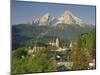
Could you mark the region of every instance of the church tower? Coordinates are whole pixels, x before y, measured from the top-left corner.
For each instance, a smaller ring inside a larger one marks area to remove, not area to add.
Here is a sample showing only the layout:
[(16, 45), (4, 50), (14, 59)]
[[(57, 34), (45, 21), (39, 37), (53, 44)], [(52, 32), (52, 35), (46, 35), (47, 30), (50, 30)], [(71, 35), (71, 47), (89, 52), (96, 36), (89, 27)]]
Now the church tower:
[(56, 47), (59, 47), (59, 40), (60, 39), (56, 38)]
[(72, 42), (72, 41), (71, 41), (69, 46), (72, 50), (72, 45), (73, 47)]

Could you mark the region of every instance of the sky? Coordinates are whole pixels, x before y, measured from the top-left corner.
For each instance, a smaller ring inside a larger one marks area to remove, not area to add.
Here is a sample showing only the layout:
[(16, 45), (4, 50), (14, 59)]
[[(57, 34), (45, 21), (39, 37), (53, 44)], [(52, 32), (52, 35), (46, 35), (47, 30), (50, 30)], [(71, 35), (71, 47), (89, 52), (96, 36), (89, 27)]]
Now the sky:
[(33, 2), (17, 1), (12, 1), (11, 6), (11, 23), (12, 25), (21, 24), (25, 23), (34, 19), (37, 18), (41, 17), (42, 15), (46, 13), (50, 13), (50, 15), (56, 17), (60, 17), (60, 15), (64, 13), (64, 11), (68, 10), (69, 11), (73, 13), (75, 15), (79, 17), (85, 21), (86, 22), (90, 24), (91, 24), (95, 25), (96, 13), (96, 7), (94, 6), (85, 5), (81, 5), (65, 4), (49, 3), (45, 3)]

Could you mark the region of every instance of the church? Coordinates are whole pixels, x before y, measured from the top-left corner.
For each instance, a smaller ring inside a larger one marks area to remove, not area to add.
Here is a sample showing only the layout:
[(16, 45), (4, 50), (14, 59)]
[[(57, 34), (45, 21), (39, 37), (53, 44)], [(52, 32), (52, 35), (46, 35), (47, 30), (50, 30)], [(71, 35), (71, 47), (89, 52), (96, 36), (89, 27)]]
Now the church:
[(59, 48), (59, 39), (57, 37), (55, 41), (54, 40), (49, 42), (49, 45), (52, 46)]

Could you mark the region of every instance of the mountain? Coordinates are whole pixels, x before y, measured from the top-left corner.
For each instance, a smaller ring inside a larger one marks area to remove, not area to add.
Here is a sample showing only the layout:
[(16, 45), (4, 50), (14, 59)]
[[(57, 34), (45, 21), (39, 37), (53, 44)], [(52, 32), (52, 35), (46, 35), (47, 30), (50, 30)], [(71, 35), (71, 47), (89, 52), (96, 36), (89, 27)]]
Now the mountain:
[(44, 25), (48, 25), (49, 23), (50, 17), (49, 13), (47, 13), (43, 15), (39, 20), (39, 26)]
[(24, 46), (23, 43), (25, 43), (25, 42), (33, 39), (35, 41), (30, 41), (32, 42), (37, 41), (41, 41), (47, 43), (51, 40), (56, 40), (54, 39), (59, 38), (60, 40), (60, 42), (67, 43), (72, 40), (76, 38), (80, 35), (84, 33), (88, 33), (89, 32), (96, 27), (92, 25), (90, 25), (88, 24), (78, 17), (73, 14), (69, 11), (66, 11), (58, 18), (55, 17), (50, 15), (50, 13), (47, 13), (41, 16), (41, 17), (28, 22), (29, 23), (25, 24), (12, 25), (12, 45), (13, 49), (14, 49)]
[(72, 24), (74, 25), (68, 25), (58, 26), (60, 25), (54, 26), (48, 26), (50, 25), (44, 26), (33, 25), (25, 24), (22, 24), (18, 25), (13, 25), (12, 28), (12, 45), (13, 49), (15, 49), (19, 47), (22, 47), (24, 42), (28, 41), (29, 40), (34, 39), (36, 42), (36, 40), (44, 42), (46, 42), (46, 43), (50, 41), (51, 40), (56, 40), (54, 39), (59, 38), (61, 42), (67, 43), (71, 40), (75, 39), (76, 38), (80, 35), (84, 33), (88, 33), (89, 32), (93, 29), (94, 29), (94, 26), (90, 26), (88, 25), (84, 27), (80, 27), (79, 25)]
[(65, 11), (61, 16), (61, 17), (58, 18), (58, 20), (57, 24), (65, 25), (66, 24), (75, 24), (76, 21), (74, 19), (70, 13), (70, 12)]
[(82, 27), (87, 24), (81, 19), (73, 14), (69, 11), (65, 11), (61, 16), (61, 17), (58, 18), (58, 22), (56, 24), (66, 25), (67, 24), (71, 25), (72, 24), (76, 24)]
[(37, 19), (35, 19), (31, 21), (27, 22), (32, 25), (32, 24), (36, 24), (40, 26), (51, 25), (51, 26), (62, 25), (68, 25), (75, 24), (80, 26), (83, 27), (88, 24), (85, 22), (80, 18), (76, 16), (72, 13), (69, 11), (65, 11), (61, 16), (57, 18), (53, 16), (50, 15), (50, 13), (46, 13)]

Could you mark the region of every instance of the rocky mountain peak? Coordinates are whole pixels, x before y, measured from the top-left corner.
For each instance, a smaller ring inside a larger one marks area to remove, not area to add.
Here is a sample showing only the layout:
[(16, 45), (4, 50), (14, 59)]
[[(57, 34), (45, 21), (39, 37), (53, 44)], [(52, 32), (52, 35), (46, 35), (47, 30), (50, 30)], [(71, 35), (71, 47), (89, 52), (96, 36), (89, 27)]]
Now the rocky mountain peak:
[(69, 11), (65, 11), (58, 19), (57, 25), (58, 24), (64, 25), (69, 24), (77, 24), (82, 27), (84, 27), (86, 24), (87, 23), (83, 21), (83, 20), (76, 16), (72, 13)]
[(37, 19), (35, 19), (32, 23), (33, 25), (33, 23), (38, 25), (41, 26), (52, 25), (50, 26), (64, 25), (78, 25), (82, 27), (83, 27), (88, 24), (85, 22), (80, 18), (75, 15), (71, 12), (67, 10), (61, 15), (61, 16), (57, 18), (53, 16), (50, 15), (50, 13), (46, 13), (42, 15), (42, 16)]
[(58, 19), (57, 25), (58, 24), (64, 25), (67, 24), (75, 24), (75, 21), (72, 16), (70, 12), (71, 11), (65, 11)]
[(67, 15), (65, 14), (71, 15), (73, 14), (69, 11), (67, 10), (62, 14)]
[(39, 21), (39, 25), (48, 25), (49, 23), (50, 18), (50, 14), (48, 13), (45, 14), (41, 17)]

